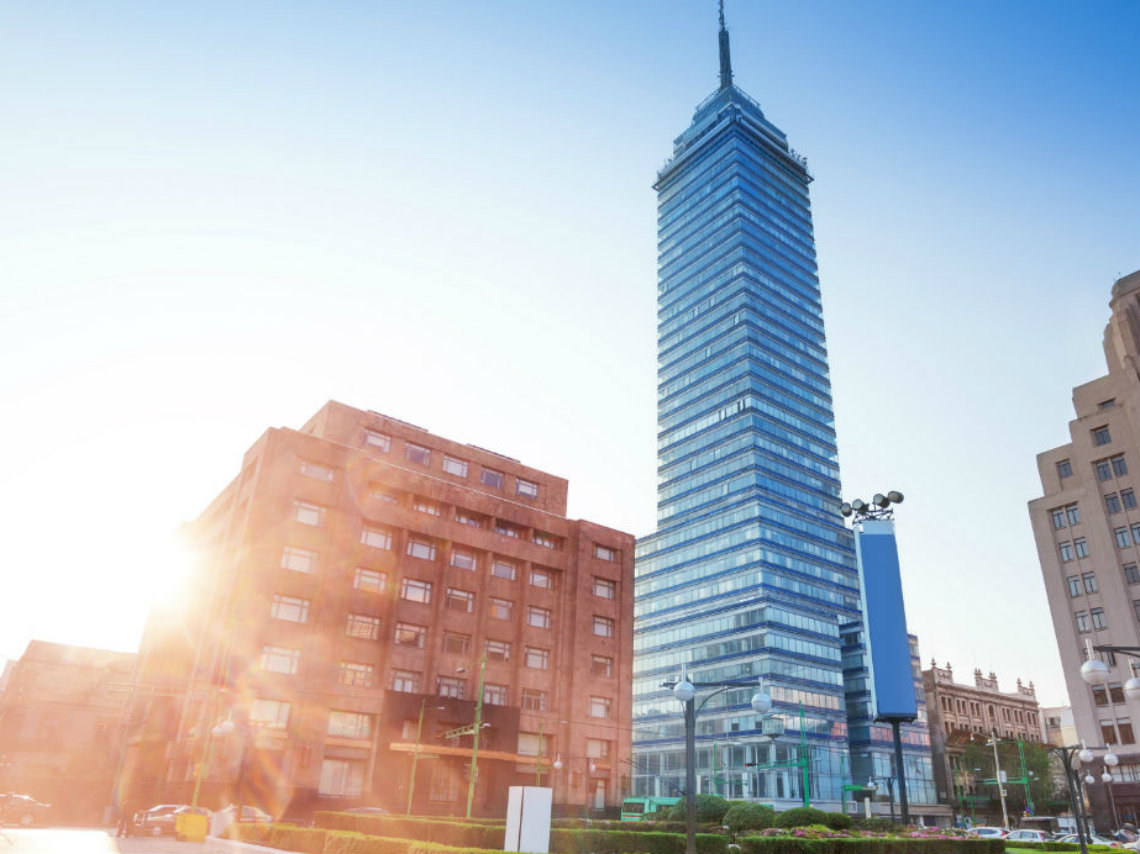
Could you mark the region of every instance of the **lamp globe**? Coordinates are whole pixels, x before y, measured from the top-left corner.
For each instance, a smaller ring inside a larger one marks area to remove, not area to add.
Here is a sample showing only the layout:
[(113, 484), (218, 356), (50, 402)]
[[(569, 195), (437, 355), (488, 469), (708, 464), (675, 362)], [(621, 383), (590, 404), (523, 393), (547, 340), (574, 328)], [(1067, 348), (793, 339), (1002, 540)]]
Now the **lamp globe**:
[(683, 703), (688, 703), (695, 697), (696, 689), (687, 679), (683, 679), (672, 688), (675, 699)]
[(1102, 661), (1096, 658), (1091, 658), (1081, 666), (1080, 671), (1081, 678), (1088, 684), (1098, 686), (1106, 684), (1110, 675), (1108, 666)]
[(772, 707), (772, 701), (770, 695), (762, 690), (758, 690), (751, 698), (751, 706), (754, 711), (761, 715), (766, 714)]

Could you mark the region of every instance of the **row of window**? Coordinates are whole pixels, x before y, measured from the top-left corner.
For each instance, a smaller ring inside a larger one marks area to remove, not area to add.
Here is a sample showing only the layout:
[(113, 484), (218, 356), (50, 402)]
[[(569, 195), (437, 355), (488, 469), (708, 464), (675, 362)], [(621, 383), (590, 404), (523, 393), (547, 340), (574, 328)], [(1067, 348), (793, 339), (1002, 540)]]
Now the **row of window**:
[[(275, 592), (271, 605), (271, 616), (276, 619), (297, 623), (307, 623), (311, 600)], [(377, 616), (349, 612), (346, 623), (346, 635), (356, 638), (376, 640), (380, 637), (381, 619)], [(430, 604), (433, 584), (416, 579), (402, 579), (400, 599), (423, 604)], [(474, 613), (476, 597), (475, 591), (447, 587), (444, 602), (446, 608), (467, 613)], [(394, 641), (398, 645), (423, 647), (426, 627), (398, 622)], [(526, 610), (526, 624), (531, 628), (551, 629), (553, 621), (552, 609), (531, 605)], [(513, 601), (488, 596), (488, 617), (500, 620), (513, 620)], [(611, 618), (594, 614), (592, 629), (594, 636), (609, 638), (615, 637), (616, 622)], [(369, 570), (357, 569), (357, 581), (369, 574), (380, 575)], [(420, 641), (411, 640), (418, 633)]]
[[(1035, 713), (1019, 709), (1011, 709), (1006, 706), (1001, 706), (1001, 717), (1003, 721), (1036, 726), (1037, 722), (1037, 717)], [(968, 715), (979, 718), (983, 717), (983, 708), (981, 703), (977, 701), (968, 701), (961, 698), (956, 698), (957, 714)], [(940, 699), (942, 709), (953, 713), (955, 709), (955, 700), (943, 695)], [(990, 719), (996, 721), (998, 717), (997, 708), (993, 703), (986, 704), (986, 710)]]
[(1106, 629), (1107, 625), (1103, 608), (1093, 608), (1088, 611), (1079, 611), (1074, 614), (1078, 633), (1087, 633), (1093, 630), (1101, 630)]
[(1098, 589), (1096, 578), (1094, 573), (1085, 573), (1079, 576), (1075, 575), (1067, 577), (1068, 588), (1070, 596), (1074, 598), (1079, 596), (1083, 593), (1096, 593)]
[[(529, 530), (504, 520), (488, 517), (457, 507), (454, 510), (454, 520), (458, 523), (478, 528), (488, 528), (503, 536), (515, 539), (527, 539), (536, 545), (554, 550), (562, 550), (563, 538), (537, 529)], [(294, 521), (314, 527), (325, 527), (329, 508), (310, 502), (294, 500)], [(373, 527), (366, 529), (361, 541), (378, 548), (391, 549), (392, 532), (386, 528)], [(419, 512), (442, 518), (444, 506), (421, 496), (411, 495), (411, 508)], [(619, 560), (620, 554), (617, 550), (598, 544), (594, 544), (594, 557), (614, 563)], [(388, 503), (400, 504), (400, 499), (390, 492), (373, 491), (373, 496)], [(302, 464), (302, 472), (307, 467), (313, 464)], [(413, 553), (409, 544), (409, 554)]]
[(1098, 480), (1102, 482), (1110, 480), (1127, 474), (1128, 470), (1123, 454), (1098, 461), (1094, 464)]
[(1121, 527), (1114, 529), (1114, 535), (1117, 546), (1122, 549), (1134, 544), (1140, 546), (1140, 524), (1135, 524), (1130, 527)]
[[(1118, 455), (1097, 461), (1093, 464), (1098, 480), (1103, 482), (1127, 474), (1127, 466), (1123, 455)], [(1072, 476), (1073, 472), (1070, 460), (1066, 459), (1057, 462), (1056, 467), (1059, 478), (1063, 480)]]
[[(1135, 736), (1130, 721), (1116, 721), (1114, 730), (1114, 722), (1110, 720), (1100, 720), (1100, 726), (1104, 743), (1108, 745), (1130, 745), (1136, 743)], [(1112, 772), (1113, 776), (1117, 777), (1117, 770), (1115, 767)]]
[(1103, 707), (1109, 705), (1122, 705), (1126, 702), (1124, 693), (1122, 683), (1118, 682), (1109, 683), (1105, 686), (1093, 686), (1091, 689), (1095, 705), (1099, 707)]
[[(300, 650), (284, 647), (267, 645), (262, 648), (260, 666), (262, 671), (295, 676), (299, 670)], [(371, 664), (345, 661), (340, 663), (339, 680), (344, 686), (374, 687), (374, 669)], [(427, 640), (427, 627), (398, 622), (395, 632), (395, 644), (423, 649)], [(523, 661), (527, 669), (548, 670), (550, 666), (551, 649), (525, 646)], [(471, 635), (448, 632), (443, 635), (443, 652), (468, 655), (471, 647)], [(488, 661), (508, 662), (511, 658), (512, 644), (505, 641), (486, 639), (483, 644)], [(612, 657), (592, 653), (590, 670), (593, 675), (612, 677), (614, 673), (614, 661)], [(374, 628), (375, 634), (367, 635), (373, 638), (378, 637), (379, 626), (377, 621)]]
[[(431, 465), (432, 449), (405, 441), (403, 449), (405, 459), (426, 467)], [(466, 479), (469, 475), (470, 464), (467, 460), (443, 454), (442, 468), (445, 473)], [(391, 449), (391, 436), (372, 430), (365, 430), (364, 445), (372, 450), (389, 453)], [(479, 479), (480, 484), (496, 490), (503, 490), (505, 476), (503, 472), (486, 467), (481, 467)], [(539, 487), (537, 483), (520, 478), (515, 478), (515, 495), (523, 498), (534, 499), (538, 497)]]
[(1059, 549), (1062, 562), (1070, 562), (1075, 558), (1088, 558), (1089, 552), (1086, 539), (1082, 537), (1071, 541), (1066, 541), (1059, 544)]
[[(1059, 543), (1059, 553), (1063, 563), (1071, 562), (1075, 558), (1085, 558), (1089, 556), (1089, 551), (1086, 539), (1082, 537)], [(1140, 524), (1135, 524), (1130, 527), (1124, 526), (1115, 528), (1113, 532), (1116, 544), (1119, 548), (1124, 549), (1134, 545), (1140, 546)]]
[(1074, 503), (1060, 508), (1055, 508), (1050, 511), (1054, 529), (1062, 529), (1070, 525), (1075, 525), (1080, 522), (1080, 518), (1078, 505)]
[(1122, 489), (1119, 494), (1113, 493), (1104, 495), (1107, 510), (1110, 516), (1121, 512), (1125, 509), (1135, 509), (1137, 506), (1137, 501), (1133, 489)]
[[(297, 547), (288, 546), (283, 549), (281, 567), (288, 570), (310, 574), (316, 571), (319, 554), (315, 551)], [(360, 567), (355, 570), (353, 586), (365, 592), (383, 593), (387, 586), (387, 574), (381, 571)], [(554, 589), (556, 571), (532, 566), (528, 575), (530, 586), (550, 590)], [(595, 576), (593, 587), (594, 596), (605, 599), (616, 599), (616, 582)], [(453, 548), (451, 565), (461, 568), (474, 570), (476, 566), (474, 555)], [(511, 562), (498, 560), (492, 564), (491, 575), (514, 580), (517, 567)], [(402, 585), (401, 598), (409, 598), (415, 595), (415, 585)]]

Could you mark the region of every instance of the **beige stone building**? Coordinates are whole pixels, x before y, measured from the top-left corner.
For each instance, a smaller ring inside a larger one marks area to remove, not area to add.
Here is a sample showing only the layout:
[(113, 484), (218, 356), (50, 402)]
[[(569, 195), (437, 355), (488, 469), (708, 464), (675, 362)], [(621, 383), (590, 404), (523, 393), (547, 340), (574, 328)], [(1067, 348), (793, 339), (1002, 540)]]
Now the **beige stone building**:
[(1078, 740), (1071, 707), (1067, 706), (1041, 707), (1041, 714), (1046, 742), (1053, 745), (1066, 746), (1077, 744)]
[(964, 778), (956, 763), (967, 743), (984, 740), (995, 733), (999, 739), (1041, 742), (1043, 738), (1040, 715), (1033, 683), (1024, 684), (1018, 678), (1014, 692), (1002, 692), (994, 673), (983, 676), (982, 671), (974, 669), (973, 684), (960, 684), (954, 681), (952, 666), (948, 663), (941, 667), (933, 660), (929, 669), (923, 671), (923, 685), (926, 700), (936, 788), (941, 801), (956, 802), (955, 792), (973, 785), (973, 780)]
[[(1070, 441), (1036, 457), (1044, 495), (1028, 505), (1078, 737), (1094, 748), (1112, 744), (1121, 761), (1111, 788), (1119, 821), (1136, 821), (1140, 812), (1140, 749), (1136, 742), (1136, 721), (1140, 719), (1140, 702), (1127, 700), (1122, 689), (1140, 660), (1102, 654), (1112, 671), (1108, 685), (1093, 689), (1080, 678), (1079, 669), (1092, 645), (1140, 646), (1140, 509), (1137, 498), (1140, 463), (1140, 270), (1118, 280), (1113, 287), (1103, 344), (1109, 373), (1072, 390), (1076, 418), (1069, 423)], [(1114, 822), (1105, 786), (1099, 781), (1089, 788), (1099, 827), (1105, 829)]]

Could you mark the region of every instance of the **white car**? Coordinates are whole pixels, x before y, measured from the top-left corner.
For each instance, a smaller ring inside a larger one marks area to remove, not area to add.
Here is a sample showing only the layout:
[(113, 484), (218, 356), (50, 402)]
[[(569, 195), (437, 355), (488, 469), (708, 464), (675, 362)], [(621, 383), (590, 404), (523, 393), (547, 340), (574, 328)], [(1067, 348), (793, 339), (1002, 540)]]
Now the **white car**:
[(1041, 830), (1027, 829), (1019, 829), (1012, 831), (1005, 836), (1006, 841), (1045, 842), (1051, 841), (1051, 834)]
[(981, 827), (975, 827), (967, 831), (967, 834), (981, 838), (994, 839), (1004, 838), (1008, 831), (1005, 828), (980, 826)]

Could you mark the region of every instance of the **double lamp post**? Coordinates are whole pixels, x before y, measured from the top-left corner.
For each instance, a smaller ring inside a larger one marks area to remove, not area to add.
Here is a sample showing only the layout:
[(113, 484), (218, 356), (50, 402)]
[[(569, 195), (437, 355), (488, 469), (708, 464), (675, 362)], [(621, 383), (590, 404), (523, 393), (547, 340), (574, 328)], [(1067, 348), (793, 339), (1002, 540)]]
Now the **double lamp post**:
[[(679, 681), (663, 683), (661, 687), (671, 689), (674, 696), (684, 707), (686, 763), (685, 807), (686, 819), (686, 854), (697, 854), (696, 843), (696, 805), (695, 801), (696, 783), (696, 753), (695, 736), (697, 715), (710, 699), (732, 688), (741, 688), (756, 684), (757, 688), (751, 699), (751, 707), (759, 715), (766, 715), (772, 707), (772, 699), (756, 680), (746, 680), (715, 682), (691, 682), (683, 674)], [(717, 689), (703, 698), (699, 704), (695, 702), (698, 689), (716, 688)]]

